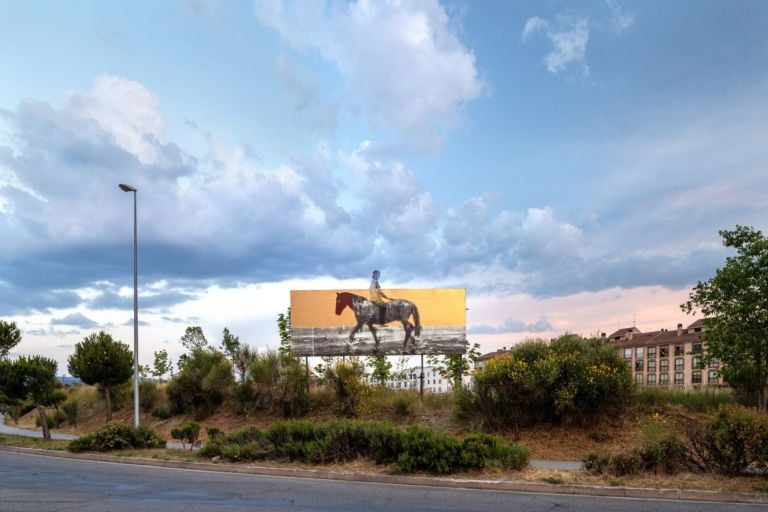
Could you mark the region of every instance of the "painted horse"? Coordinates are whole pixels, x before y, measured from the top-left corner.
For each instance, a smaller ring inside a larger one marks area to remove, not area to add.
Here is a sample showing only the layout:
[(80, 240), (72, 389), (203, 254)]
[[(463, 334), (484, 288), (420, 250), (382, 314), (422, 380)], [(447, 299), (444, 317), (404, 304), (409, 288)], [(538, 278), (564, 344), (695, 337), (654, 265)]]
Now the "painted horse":
[[(349, 307), (355, 315), (357, 324), (350, 334), (348, 345), (354, 340), (354, 336), (362, 329), (363, 325), (367, 325), (375, 340), (374, 354), (379, 351), (379, 340), (374, 324), (383, 325), (396, 321), (402, 323), (405, 333), (403, 344), (403, 353), (410, 338), (414, 346), (417, 342), (414, 336), (420, 336), (421, 328), (419, 312), (415, 304), (407, 300), (395, 299), (385, 303), (383, 309), (378, 305), (361, 296), (346, 292), (337, 293), (335, 313), (340, 316), (344, 309)], [(412, 315), (415, 325), (411, 324), (409, 319)]]

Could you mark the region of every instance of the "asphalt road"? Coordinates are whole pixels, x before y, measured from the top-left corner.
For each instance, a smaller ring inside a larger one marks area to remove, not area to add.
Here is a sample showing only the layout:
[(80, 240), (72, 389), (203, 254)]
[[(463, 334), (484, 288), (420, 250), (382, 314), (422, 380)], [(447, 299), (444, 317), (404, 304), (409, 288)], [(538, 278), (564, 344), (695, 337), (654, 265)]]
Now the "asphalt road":
[(295, 511), (359, 511), (368, 512), (391, 511), (554, 511), (593, 511), (597, 512), (652, 511), (767, 511), (767, 506), (590, 497), (438, 488), (244, 475), (126, 465), (0, 452), (0, 510), (4, 512), (103, 511), (117, 512), (170, 511)]

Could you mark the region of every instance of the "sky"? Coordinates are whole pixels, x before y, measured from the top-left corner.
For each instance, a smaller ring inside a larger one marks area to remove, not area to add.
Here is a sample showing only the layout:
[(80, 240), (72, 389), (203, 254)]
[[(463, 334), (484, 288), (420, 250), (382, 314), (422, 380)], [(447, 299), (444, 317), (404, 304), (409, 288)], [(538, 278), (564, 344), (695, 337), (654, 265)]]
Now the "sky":
[(609, 332), (631, 325), (650, 331), (694, 322), (679, 307), (696, 281), (709, 279), (727, 256), (717, 231), (743, 225), (768, 230), (768, 3), (761, 1), (489, 1), (387, 0), (48, 2), (33, 1), (0, 3), (0, 319), (17, 322), (24, 336), (13, 355), (42, 353), (58, 360), (61, 374), (76, 342), (102, 328), (132, 346), (133, 198), (116, 186), (123, 182), (138, 188), (140, 363), (151, 364), (153, 351), (166, 349), (175, 360), (186, 325), (200, 325), (215, 346), (224, 327), (260, 350), (279, 345), (275, 317), (289, 306), (290, 289), (367, 289), (372, 270), (380, 269), (382, 288), (466, 287), (468, 338), (487, 352), (533, 337)]

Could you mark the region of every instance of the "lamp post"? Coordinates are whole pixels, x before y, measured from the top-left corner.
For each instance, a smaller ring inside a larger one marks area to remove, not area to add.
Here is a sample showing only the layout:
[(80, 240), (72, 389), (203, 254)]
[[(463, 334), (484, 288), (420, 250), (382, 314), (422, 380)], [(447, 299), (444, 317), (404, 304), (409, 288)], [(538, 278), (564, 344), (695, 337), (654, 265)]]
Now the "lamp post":
[(134, 427), (139, 427), (139, 387), (138, 354), (138, 263), (137, 218), (137, 189), (127, 184), (119, 184), (119, 188), (125, 192), (133, 192), (134, 206), (133, 212), (134, 214)]

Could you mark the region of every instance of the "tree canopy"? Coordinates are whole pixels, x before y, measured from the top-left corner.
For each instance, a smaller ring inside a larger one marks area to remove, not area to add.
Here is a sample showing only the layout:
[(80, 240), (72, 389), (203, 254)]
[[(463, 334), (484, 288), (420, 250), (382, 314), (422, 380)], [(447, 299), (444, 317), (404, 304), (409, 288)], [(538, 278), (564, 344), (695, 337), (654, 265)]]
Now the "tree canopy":
[(199, 326), (189, 326), (185, 329), (185, 333), (181, 338), (182, 346), (189, 351), (192, 352), (203, 350), (208, 347), (208, 341), (201, 327)]
[(46, 419), (45, 406), (54, 405), (64, 399), (64, 395), (56, 389), (56, 378), (57, 364), (55, 360), (40, 356), (26, 357), (22, 356), (14, 361), (0, 360), (0, 392), (4, 395), (6, 400), (30, 400), (34, 403), (40, 417), (44, 440), (50, 440), (50, 434)]
[(5, 357), (13, 347), (19, 344), (21, 340), (21, 335), (20, 331), (14, 322), (7, 322), (0, 319), (0, 357)]
[(68, 358), (68, 370), (74, 376), (79, 378), (86, 384), (101, 386), (103, 391), (106, 404), (106, 421), (110, 422), (112, 409), (110, 392), (113, 387), (127, 382), (132, 375), (133, 359), (133, 353), (126, 344), (115, 340), (107, 332), (101, 331), (88, 336), (75, 346), (75, 352)]
[(734, 249), (736, 254), (727, 258), (724, 266), (718, 269), (713, 277), (705, 282), (698, 282), (689, 295), (689, 300), (680, 307), (689, 314), (702, 313), (705, 325), (703, 360), (705, 364), (716, 361), (721, 362), (721, 373), (724, 379), (736, 389), (754, 397), (760, 411), (766, 411), (766, 388), (768, 384), (768, 240), (762, 232), (753, 228), (737, 225), (734, 230), (724, 230), (719, 232), (725, 247)]

